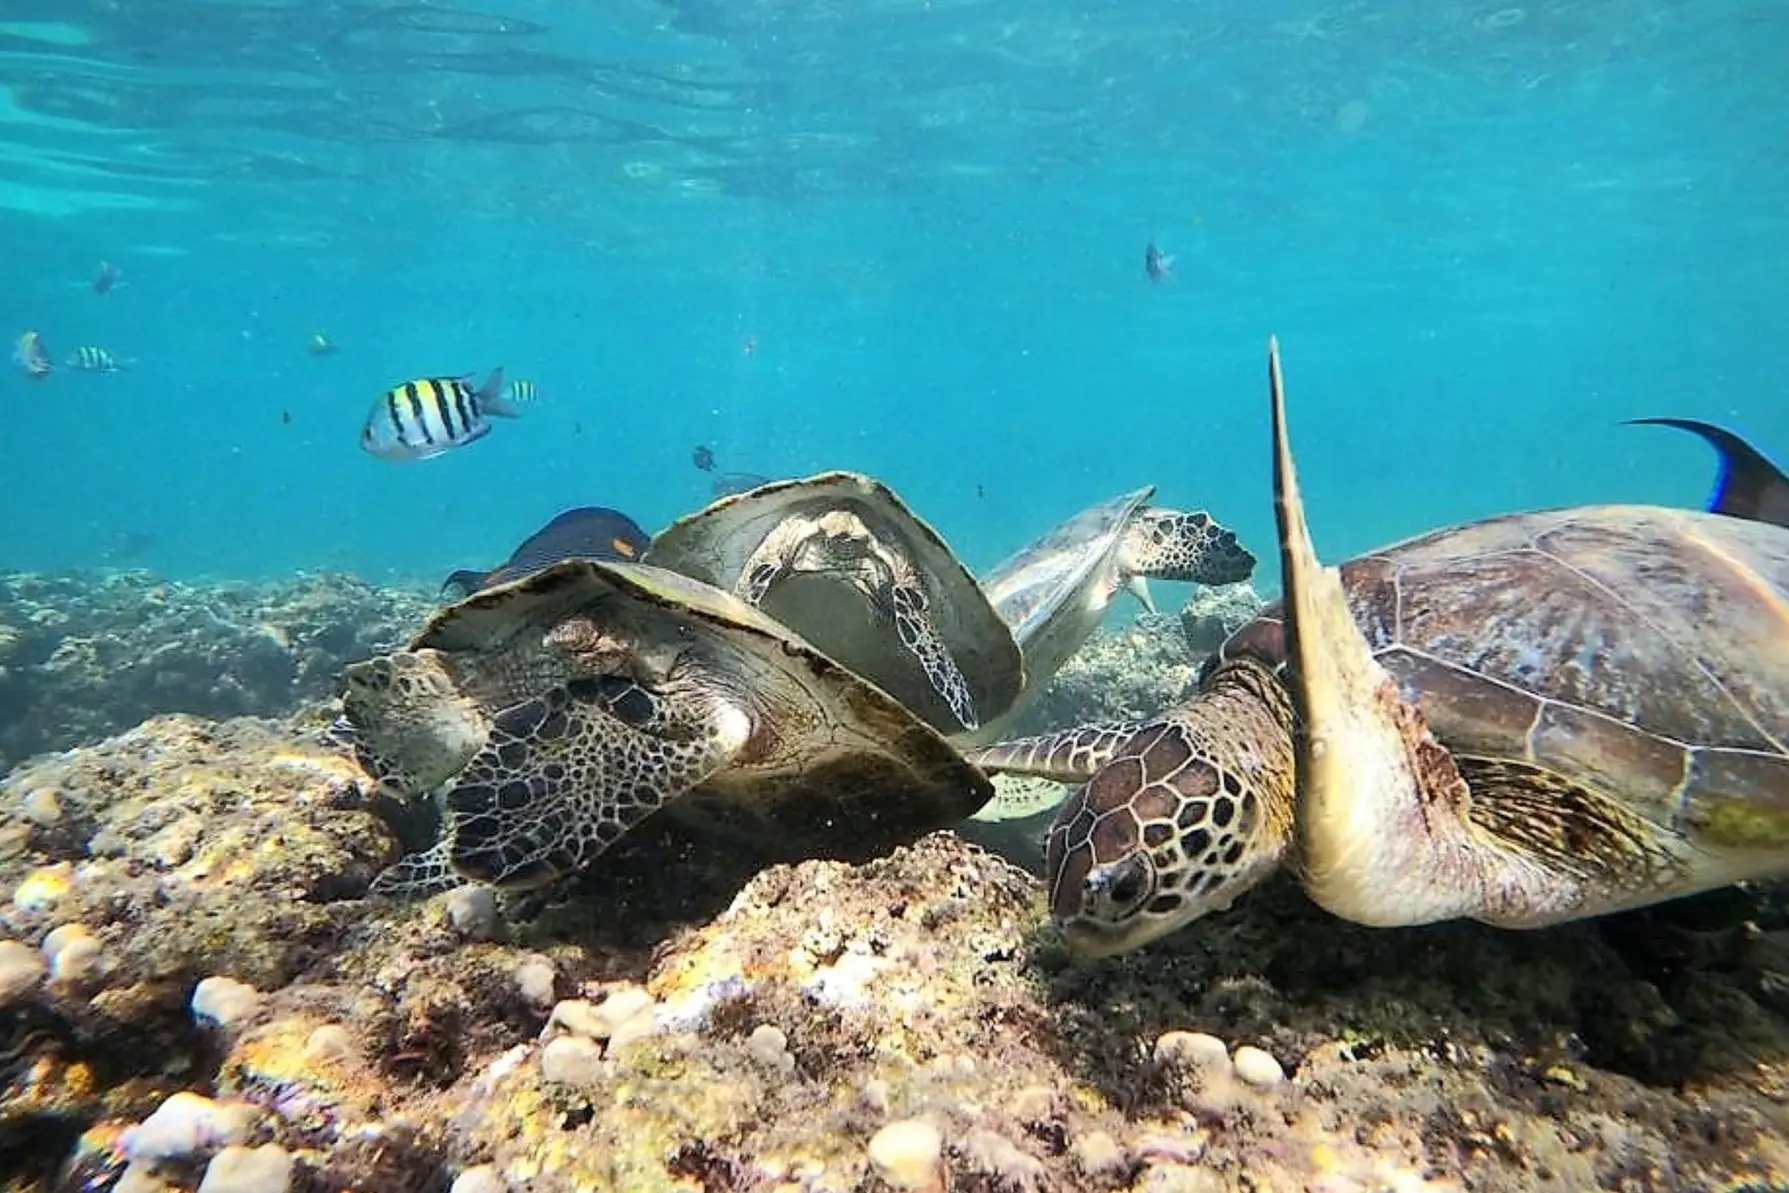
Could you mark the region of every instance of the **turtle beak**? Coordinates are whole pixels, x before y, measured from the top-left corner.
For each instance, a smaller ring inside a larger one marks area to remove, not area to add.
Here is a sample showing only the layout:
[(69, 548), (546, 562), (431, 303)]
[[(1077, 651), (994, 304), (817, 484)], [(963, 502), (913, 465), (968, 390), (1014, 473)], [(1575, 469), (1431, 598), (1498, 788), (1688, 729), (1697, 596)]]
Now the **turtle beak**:
[(1155, 614), (1157, 610), (1149, 590), (1146, 578), (1140, 573), (1131, 575), (1125, 587), (1143, 606), (1148, 613)]

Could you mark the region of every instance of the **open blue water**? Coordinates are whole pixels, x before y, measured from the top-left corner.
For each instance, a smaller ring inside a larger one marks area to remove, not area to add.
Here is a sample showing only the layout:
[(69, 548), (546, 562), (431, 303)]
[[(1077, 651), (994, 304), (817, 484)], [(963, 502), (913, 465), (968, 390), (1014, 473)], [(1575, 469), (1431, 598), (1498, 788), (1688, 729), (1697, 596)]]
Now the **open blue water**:
[[(0, 11), (0, 330), (37, 329), (58, 359), (89, 343), (137, 361), (128, 374), (0, 375), (0, 569), (120, 562), (187, 576), (346, 568), (379, 578), (491, 563), (566, 504), (617, 504), (652, 529), (707, 499), (690, 448), (708, 442), (724, 468), (783, 475), (846, 466), (887, 478), (979, 568), (1088, 502), (1153, 481), (1165, 503), (1209, 508), (1262, 550), (1270, 547), (1263, 357), (1269, 333), (1282, 337), (1293, 422), (1320, 551), (1333, 558), (1446, 522), (1517, 508), (1615, 499), (1697, 504), (1707, 495), (1713, 455), (1692, 437), (1618, 420), (1667, 413), (1724, 422), (1789, 460), (1789, 389), (1781, 363), (1789, 300), (1789, 10), (1780, 0), (1589, 0), (1525, 5), (1151, 0), (486, 0), (474, 7), (376, 2), (9, 0)], [(355, 442), (369, 403), (396, 381), (501, 366), (539, 385), (535, 409), (463, 451), (418, 464), (378, 461)], [(1152, 286), (1141, 266), (1150, 237), (1179, 258), (1172, 280)], [(121, 265), (127, 285), (101, 297), (87, 283), (102, 258)], [(306, 353), (315, 331), (341, 345), (331, 358)]]

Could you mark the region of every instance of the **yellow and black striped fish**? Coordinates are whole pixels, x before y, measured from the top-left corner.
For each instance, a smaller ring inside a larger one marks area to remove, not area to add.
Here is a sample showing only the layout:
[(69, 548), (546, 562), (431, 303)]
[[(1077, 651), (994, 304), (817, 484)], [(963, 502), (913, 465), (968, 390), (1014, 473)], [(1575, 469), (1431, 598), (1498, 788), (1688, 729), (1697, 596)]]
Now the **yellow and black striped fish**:
[(437, 456), (483, 437), (491, 430), (490, 416), (517, 418), (519, 412), (503, 395), (503, 370), (499, 366), (476, 391), (471, 386), (471, 375), (419, 379), (395, 386), (374, 403), (361, 432), (361, 447), (377, 457), (396, 460), (419, 460)]

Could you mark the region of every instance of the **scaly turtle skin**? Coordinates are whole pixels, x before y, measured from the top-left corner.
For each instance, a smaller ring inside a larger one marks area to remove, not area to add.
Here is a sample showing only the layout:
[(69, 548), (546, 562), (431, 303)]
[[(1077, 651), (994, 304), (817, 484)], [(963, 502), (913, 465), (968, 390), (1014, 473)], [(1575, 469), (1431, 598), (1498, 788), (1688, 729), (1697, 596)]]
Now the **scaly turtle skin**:
[(718, 501), (674, 523), (657, 536), (643, 561), (682, 573), (725, 590), (776, 618), (823, 652), (889, 692), (928, 723), (946, 732), (977, 728), (984, 718), (1004, 712), (1024, 683), (1021, 656), (1012, 634), (949, 545), (887, 486), (860, 474), (838, 471), (765, 485)]
[(1004, 744), (971, 756), (985, 766), (1087, 783), (1060, 811), (1048, 845), (1052, 912), (1073, 947), (1089, 956), (1127, 951), (1225, 906), (1282, 864), (1291, 866), (1318, 905), (1363, 925), (1407, 925), (1466, 917), (1508, 928), (1532, 928), (1627, 909), (1789, 870), (1789, 529), (1701, 511), (1609, 505), (1510, 515), (1433, 532), (1327, 569), (1315, 560), (1285, 434), (1277, 351), (1269, 355), (1284, 602), (1235, 634), (1207, 668), (1197, 697), (1147, 725), (1098, 727)]
[(391, 791), (415, 799), (443, 785), (444, 834), (437, 848), (401, 864), (379, 884), (388, 891), (438, 886), (447, 866), (467, 878), (511, 889), (537, 886), (588, 864), (636, 824), (659, 808), (696, 826), (749, 839), (769, 857), (864, 859), (968, 816), (992, 795), (991, 783), (938, 734), (893, 700), (762, 613), (699, 581), (652, 566), (569, 560), (473, 596), (438, 615), (409, 648), (348, 667), (344, 710), (358, 755)]
[(1036, 701), (1062, 666), (1098, 627), (1110, 603), (1120, 590), (1129, 589), (1151, 613), (1155, 611), (1146, 578), (1216, 585), (1243, 581), (1251, 576), (1256, 558), (1239, 543), (1237, 536), (1202, 511), (1186, 512), (1146, 505), (1156, 488), (1150, 485), (1083, 510), (997, 564), (984, 578), (982, 588), (1018, 642), (1024, 661), (1025, 691), (999, 718), (988, 718), (978, 732), (958, 738), (963, 741), (992, 742)]

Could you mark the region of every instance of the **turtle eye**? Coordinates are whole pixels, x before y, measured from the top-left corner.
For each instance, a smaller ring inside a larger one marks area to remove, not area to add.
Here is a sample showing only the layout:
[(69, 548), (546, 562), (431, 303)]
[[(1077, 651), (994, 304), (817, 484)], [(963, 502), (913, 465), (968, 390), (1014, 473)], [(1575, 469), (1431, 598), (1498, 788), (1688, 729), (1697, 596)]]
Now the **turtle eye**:
[(1122, 914), (1130, 911), (1145, 898), (1152, 883), (1148, 862), (1140, 855), (1133, 856), (1097, 871), (1087, 879), (1088, 892), (1096, 904), (1103, 904), (1107, 910)]

